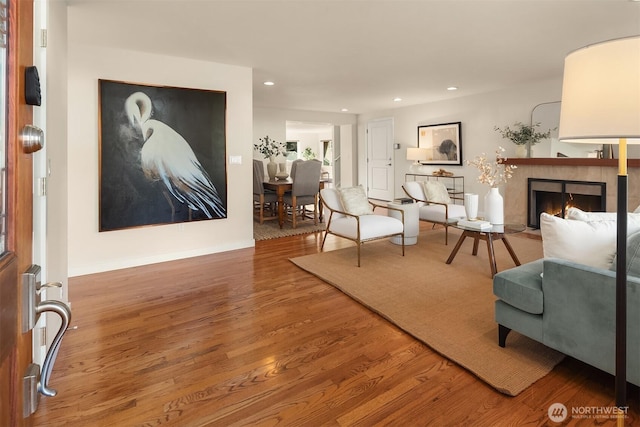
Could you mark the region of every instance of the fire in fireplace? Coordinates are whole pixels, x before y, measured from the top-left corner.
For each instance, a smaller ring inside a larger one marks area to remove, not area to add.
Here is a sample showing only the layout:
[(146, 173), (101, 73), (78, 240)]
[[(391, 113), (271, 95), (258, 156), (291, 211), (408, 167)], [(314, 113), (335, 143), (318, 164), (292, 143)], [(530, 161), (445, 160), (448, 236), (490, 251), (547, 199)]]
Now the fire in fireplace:
[(606, 183), (602, 182), (572, 181), (534, 178), (528, 178), (528, 227), (539, 228), (539, 217), (543, 212), (561, 217), (565, 217), (565, 211), (572, 206), (584, 211), (597, 212), (606, 212)]

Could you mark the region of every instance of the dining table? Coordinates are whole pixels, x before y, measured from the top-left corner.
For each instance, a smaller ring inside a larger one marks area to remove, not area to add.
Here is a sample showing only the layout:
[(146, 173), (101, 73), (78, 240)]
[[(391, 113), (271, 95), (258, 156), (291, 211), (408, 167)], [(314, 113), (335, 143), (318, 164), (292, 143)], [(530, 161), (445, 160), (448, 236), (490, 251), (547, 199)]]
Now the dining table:
[[(291, 191), (293, 187), (293, 180), (290, 178), (282, 180), (265, 180), (263, 184), (264, 188), (270, 190), (275, 191), (277, 195), (278, 213), (278, 219), (280, 228), (283, 228), (285, 220), (285, 213), (283, 196), (287, 191)], [(317, 208), (319, 212), (319, 219), (321, 223), (323, 219), (323, 212), (320, 198), (318, 198), (318, 204)], [(331, 181), (322, 178), (319, 182), (319, 191), (324, 188), (324, 184)]]

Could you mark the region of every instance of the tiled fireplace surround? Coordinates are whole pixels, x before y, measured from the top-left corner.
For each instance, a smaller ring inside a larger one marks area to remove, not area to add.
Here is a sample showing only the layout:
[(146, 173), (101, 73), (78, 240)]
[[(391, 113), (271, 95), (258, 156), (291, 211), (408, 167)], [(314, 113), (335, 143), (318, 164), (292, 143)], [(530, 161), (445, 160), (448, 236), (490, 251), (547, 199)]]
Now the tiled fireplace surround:
[[(617, 188), (618, 160), (612, 159), (561, 158), (531, 158), (527, 159), (508, 159), (507, 163), (516, 165), (517, 167), (512, 178), (508, 181), (504, 189), (504, 206), (505, 222), (527, 224), (527, 178), (535, 178), (584, 181), (606, 182), (607, 191), (606, 206), (608, 211), (612, 212), (616, 211), (617, 201)], [(632, 211), (640, 205), (640, 159), (629, 159), (628, 164), (628, 210)]]

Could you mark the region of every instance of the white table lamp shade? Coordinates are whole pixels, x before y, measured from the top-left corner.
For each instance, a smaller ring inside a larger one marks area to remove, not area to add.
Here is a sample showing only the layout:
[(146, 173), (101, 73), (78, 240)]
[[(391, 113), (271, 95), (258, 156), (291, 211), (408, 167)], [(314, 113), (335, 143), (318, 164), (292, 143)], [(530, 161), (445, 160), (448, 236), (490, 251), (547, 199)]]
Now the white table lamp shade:
[(559, 132), (559, 139), (568, 142), (600, 143), (605, 144), (617, 144), (620, 138), (626, 138), (628, 144), (640, 144), (640, 35), (600, 43), (582, 48), (571, 53), (565, 59)]
[(428, 150), (425, 148), (408, 147), (410, 148), (407, 148), (407, 160), (413, 160), (417, 162), (428, 159)]

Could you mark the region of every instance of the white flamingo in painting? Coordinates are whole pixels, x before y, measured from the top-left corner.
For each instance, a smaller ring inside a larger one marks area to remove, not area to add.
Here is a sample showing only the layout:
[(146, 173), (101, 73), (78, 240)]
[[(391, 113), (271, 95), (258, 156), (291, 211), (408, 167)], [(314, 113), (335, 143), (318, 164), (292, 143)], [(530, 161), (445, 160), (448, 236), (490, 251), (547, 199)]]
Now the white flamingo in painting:
[[(226, 216), (226, 211), (216, 189), (207, 173), (199, 162), (187, 141), (176, 131), (161, 121), (151, 119), (152, 107), (151, 99), (144, 92), (135, 92), (125, 100), (125, 110), (131, 126), (138, 126), (141, 130), (144, 143), (141, 150), (141, 166), (146, 177), (153, 181), (162, 181), (171, 194), (180, 202), (186, 204), (190, 209), (202, 211), (208, 218), (222, 218)], [(166, 196), (172, 206), (173, 212), (173, 204), (167, 194)]]

